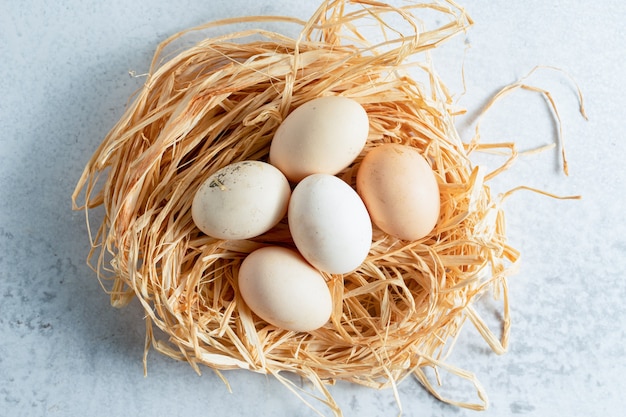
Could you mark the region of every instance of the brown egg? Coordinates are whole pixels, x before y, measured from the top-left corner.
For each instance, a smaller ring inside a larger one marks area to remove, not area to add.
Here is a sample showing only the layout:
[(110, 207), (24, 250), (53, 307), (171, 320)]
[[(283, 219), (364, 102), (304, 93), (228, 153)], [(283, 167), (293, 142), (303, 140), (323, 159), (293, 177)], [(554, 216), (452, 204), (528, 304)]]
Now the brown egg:
[(384, 144), (376, 147), (367, 153), (360, 166), (357, 175), (357, 191), (363, 200), (374, 224), (384, 232), (404, 240), (417, 240), (429, 234), (435, 226), (440, 212), (440, 202), (439, 189), (435, 175), (430, 165), (417, 149), (399, 144)]

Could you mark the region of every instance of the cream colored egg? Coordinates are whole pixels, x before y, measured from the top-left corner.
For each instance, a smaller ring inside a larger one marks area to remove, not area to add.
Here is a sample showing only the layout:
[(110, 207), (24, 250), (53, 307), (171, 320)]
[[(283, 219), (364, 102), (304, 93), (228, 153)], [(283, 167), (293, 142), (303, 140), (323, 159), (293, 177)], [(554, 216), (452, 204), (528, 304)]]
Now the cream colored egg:
[(366, 142), (369, 130), (369, 122), (367, 114), (363, 107), (353, 99), (339, 96), (330, 96), (314, 99), (301, 105), (289, 114), (277, 129), (270, 146), (270, 162), (281, 170), (290, 181), (297, 182), (309, 175), (316, 173), (336, 174), (350, 165), (361, 152)]
[(386, 233), (404, 240), (417, 240), (429, 234), (436, 225), (440, 211), (440, 198), (439, 189), (435, 175), (430, 165), (417, 149), (399, 144), (384, 144), (376, 147), (367, 153), (360, 165), (357, 175), (357, 191), (365, 203), (373, 223)]
[(306, 332), (315, 330), (324, 325), (329, 319), (332, 309), (332, 300), (330, 291), (321, 273), (310, 265), (298, 252), (286, 248), (275, 246), (270, 246), (256, 250), (248, 255), (241, 264), (238, 276), (238, 282), (239, 290), (246, 304), (254, 313), (267, 322), (283, 329)]
[(298, 184), (293, 191), (288, 210), (288, 223), (293, 240), (301, 254), (315, 267), (325, 272), (337, 274), (348, 273), (358, 268), (368, 255), (371, 246), (372, 234), (372, 225), (366, 209), (358, 194), (344, 181), (334, 176), (326, 174), (315, 174), (307, 177)]
[(242, 161), (227, 165), (210, 176), (199, 188), (194, 197), (192, 204), (192, 218), (199, 229), (206, 234), (213, 237), (223, 239), (246, 239), (261, 235), (273, 227), (285, 216), (291, 191), (288, 181), (278, 169), (267, 163), (259, 161)]

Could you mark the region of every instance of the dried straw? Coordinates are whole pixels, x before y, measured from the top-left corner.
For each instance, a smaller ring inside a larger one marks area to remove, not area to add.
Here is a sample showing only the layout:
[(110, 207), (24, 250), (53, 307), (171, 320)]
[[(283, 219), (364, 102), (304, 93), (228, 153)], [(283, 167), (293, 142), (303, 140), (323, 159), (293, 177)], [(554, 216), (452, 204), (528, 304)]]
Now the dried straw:
[[(503, 209), (485, 182), (485, 172), (473, 166), (467, 154), (480, 146), (462, 144), (454, 127), (451, 97), (433, 70), (427, 52), (449, 38), (468, 29), (472, 22), (464, 10), (451, 2), (406, 5), (400, 8), (368, 0), (325, 0), (308, 22), (284, 17), (254, 17), (220, 21), (174, 35), (158, 47), (144, 87), (87, 164), (73, 195), (74, 208), (89, 211), (104, 205), (104, 219), (92, 241), (90, 260), (115, 307), (122, 307), (136, 297), (146, 311), (146, 352), (152, 347), (166, 355), (189, 362), (199, 373), (201, 364), (217, 371), (240, 368), (274, 375), (298, 396), (313, 395), (284, 376), (285, 371), (303, 376), (323, 395), (319, 399), (337, 415), (342, 414), (326, 386), (339, 379), (376, 388), (395, 387), (406, 377), (413, 374), (435, 397), (464, 408), (485, 409), (487, 396), (474, 375), (445, 363), (460, 329), (468, 319), (497, 354), (506, 351), (510, 322), (506, 279), (516, 266), (520, 253), (507, 244)], [(293, 245), (285, 221), (261, 237), (245, 241), (216, 240), (200, 233), (191, 219), (191, 203), (195, 191), (206, 178), (225, 164), (247, 159), (266, 160), (273, 133), (288, 113), (300, 104), (323, 95), (344, 95), (359, 101), (369, 113), (371, 128), (366, 148), (354, 164), (339, 175), (353, 186), (360, 161), (368, 150), (384, 142), (399, 142), (419, 149), (431, 162), (441, 189), (441, 217), (433, 233), (416, 242), (399, 241), (375, 229), (370, 255), (358, 270), (348, 275), (326, 275), (335, 305), (327, 326), (310, 333), (295, 333), (277, 328), (256, 317), (243, 303), (237, 288), (238, 267), (247, 253), (265, 244)], [(241, 22), (248, 24), (273, 22), (301, 25), (301, 35), (296, 40), (272, 31), (252, 29), (204, 39), (166, 61), (162, 51), (181, 37), (200, 30), (227, 28)], [(478, 401), (457, 401), (443, 396), (426, 370), (430, 367), (469, 380), (476, 392)], [(473, 307), (473, 301), (488, 290), (503, 300), (501, 337), (496, 337)], [(446, 22), (435, 29), (423, 30), (414, 12), (429, 9)], [(373, 43), (358, 28), (374, 30), (381, 40)], [(427, 83), (417, 82), (411, 72), (426, 75)], [(403, 33), (394, 28), (394, 18), (408, 28)], [(165, 340), (156, 336), (155, 326), (166, 335)], [(76, 202), (84, 193), (85, 204)]]

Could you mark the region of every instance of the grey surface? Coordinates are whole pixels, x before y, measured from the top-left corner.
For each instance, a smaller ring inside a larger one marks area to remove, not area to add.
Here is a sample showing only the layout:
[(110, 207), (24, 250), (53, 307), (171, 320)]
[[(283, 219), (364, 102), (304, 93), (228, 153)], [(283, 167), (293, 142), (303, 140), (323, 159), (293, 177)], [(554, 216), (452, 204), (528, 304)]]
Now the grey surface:
[[(152, 352), (148, 358), (148, 377), (142, 375), (144, 322), (137, 303), (123, 310), (113, 309), (85, 260), (88, 244), (83, 213), (71, 212), (70, 195), (89, 156), (122, 113), (129, 97), (144, 81), (128, 72), (145, 73), (156, 44), (176, 31), (216, 18), (260, 14), (286, 14), (307, 18), (318, 4), (275, 1), (94, 2), (69, 0), (64, 2), (14, 1), (0, 3), (0, 301), (0, 412), (1, 416), (233, 415), (238, 416), (315, 415), (272, 378), (240, 371), (226, 373), (233, 394), (210, 369), (198, 377), (189, 366)], [(571, 176), (562, 175), (557, 151), (521, 157), (511, 169), (492, 183), (494, 194), (522, 184), (564, 195), (582, 194), (581, 201), (558, 201), (524, 191), (514, 195), (505, 203), (510, 243), (523, 252), (520, 272), (510, 279), (512, 329), (509, 352), (501, 357), (491, 353), (469, 325), (459, 340), (450, 362), (475, 373), (489, 395), (490, 407), (484, 414), (459, 409), (435, 401), (414, 380), (407, 380), (399, 388), (403, 411), (407, 416), (472, 416), (623, 415), (625, 384), (626, 280), (626, 230), (623, 222), (626, 142), (623, 137), (626, 66), (622, 17), (626, 15), (623, 1), (602, 1), (591, 5), (577, 1), (464, 2), (476, 24), (468, 33), (433, 53), (439, 71), (468, 113), (457, 121), (463, 139), (471, 138), (477, 109), (500, 88), (518, 79), (540, 63), (566, 69), (580, 83), (590, 120), (585, 122), (578, 113), (575, 91), (566, 76), (548, 70), (539, 72), (532, 82), (551, 91), (558, 104), (565, 134)], [(485, 141), (516, 140), (521, 150), (555, 141), (555, 123), (543, 97), (522, 90), (504, 99), (483, 121), (482, 135)], [(341, 383), (330, 389), (348, 416), (395, 416), (399, 410), (390, 390), (377, 391)], [(492, 158), (476, 157), (480, 163), (495, 164)], [(451, 394), (467, 392), (451, 383)], [(464, 61), (465, 87), (459, 74)]]

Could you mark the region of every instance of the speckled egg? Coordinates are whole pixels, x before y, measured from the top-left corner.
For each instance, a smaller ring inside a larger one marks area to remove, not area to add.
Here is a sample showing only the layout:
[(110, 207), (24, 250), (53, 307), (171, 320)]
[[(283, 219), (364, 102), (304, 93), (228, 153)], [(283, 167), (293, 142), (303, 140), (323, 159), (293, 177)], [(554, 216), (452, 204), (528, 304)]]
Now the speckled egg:
[(217, 171), (201, 184), (192, 201), (192, 217), (195, 224), (201, 231), (210, 236), (221, 239), (246, 239), (261, 235), (273, 227), (285, 216), (291, 192), (289, 182), (279, 170), (270, 164), (259, 161), (243, 161), (230, 164)]

